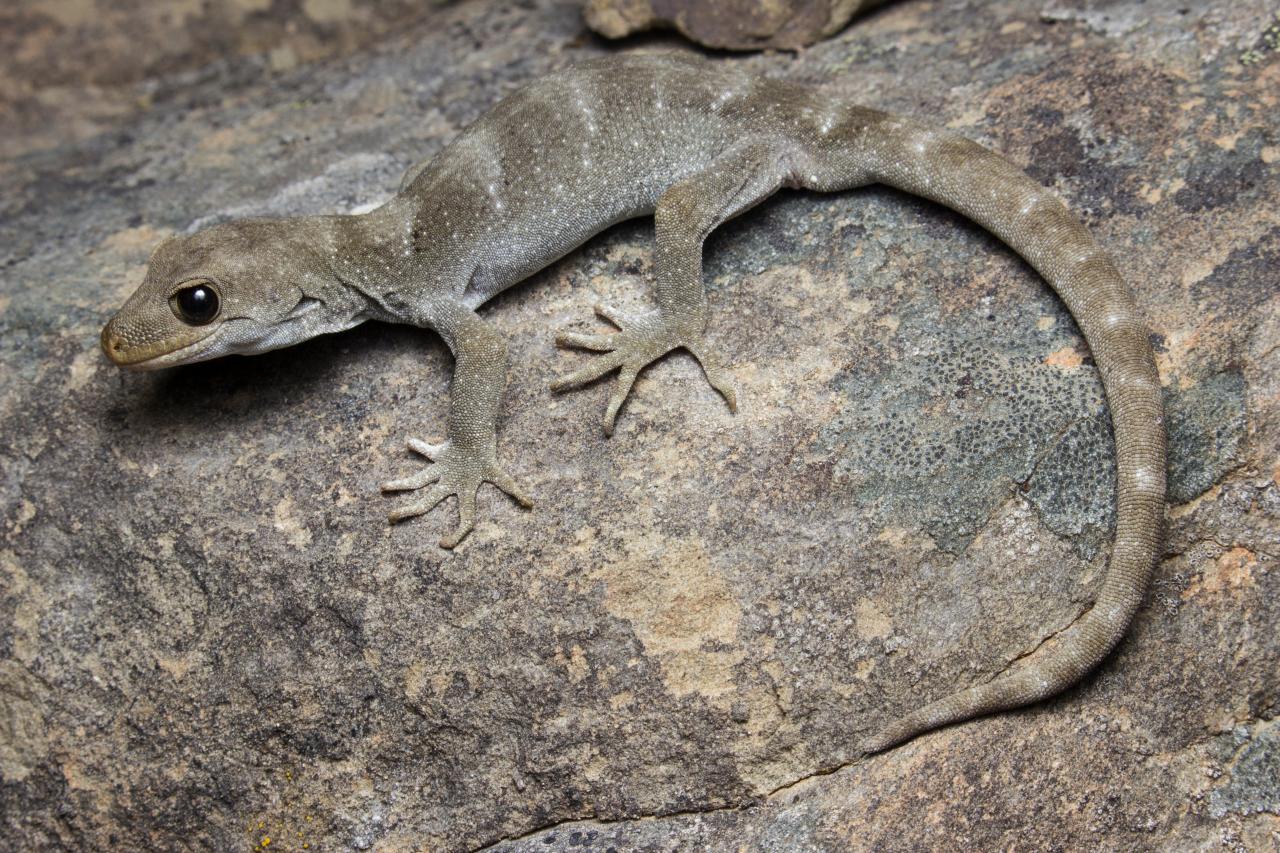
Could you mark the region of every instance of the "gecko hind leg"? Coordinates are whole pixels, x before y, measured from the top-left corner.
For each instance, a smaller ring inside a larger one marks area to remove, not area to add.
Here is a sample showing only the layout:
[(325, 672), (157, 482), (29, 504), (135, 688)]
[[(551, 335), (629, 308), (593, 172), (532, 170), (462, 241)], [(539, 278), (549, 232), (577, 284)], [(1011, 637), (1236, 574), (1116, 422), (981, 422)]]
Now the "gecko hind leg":
[(616, 334), (602, 335), (563, 331), (556, 337), (557, 345), (600, 352), (595, 360), (552, 383), (551, 389), (558, 391), (584, 385), (616, 369), (619, 374), (603, 418), (604, 432), (611, 435), (618, 412), (642, 369), (671, 350), (683, 347), (699, 362), (710, 384), (724, 397), (731, 410), (736, 412), (737, 396), (731, 375), (706, 341), (707, 299), (702, 276), (702, 252), (705, 239), (716, 227), (773, 194), (786, 180), (785, 157), (774, 145), (748, 143), (725, 152), (703, 170), (671, 186), (659, 197), (655, 210), (655, 293), (658, 309), (642, 313), (631, 313), (597, 304), (596, 313), (620, 329)]
[(674, 349), (685, 348), (699, 362), (708, 381), (725, 399), (731, 411), (736, 411), (737, 395), (731, 375), (707, 348), (698, 334), (697, 340), (679, 338), (668, 331), (661, 311), (632, 314), (604, 304), (597, 304), (594, 311), (621, 331), (608, 335), (592, 335), (561, 331), (555, 341), (560, 346), (605, 353), (588, 364), (552, 383), (551, 390), (560, 391), (586, 384), (614, 370), (619, 370), (619, 375), (604, 415), (603, 428), (606, 434), (612, 434), (618, 411), (629, 394), (640, 371), (649, 364)]

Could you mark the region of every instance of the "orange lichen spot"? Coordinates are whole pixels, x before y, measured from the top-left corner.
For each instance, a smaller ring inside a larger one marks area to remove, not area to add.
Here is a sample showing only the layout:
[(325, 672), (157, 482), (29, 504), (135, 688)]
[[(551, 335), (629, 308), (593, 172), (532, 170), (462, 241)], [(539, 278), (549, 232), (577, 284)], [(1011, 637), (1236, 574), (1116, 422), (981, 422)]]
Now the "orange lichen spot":
[(1200, 593), (1215, 593), (1230, 589), (1251, 585), (1253, 581), (1253, 569), (1258, 563), (1256, 555), (1251, 551), (1243, 547), (1237, 546), (1224, 553), (1203, 569), (1201, 576), (1193, 581), (1182, 595), (1183, 599), (1189, 599)]
[(1216, 560), (1217, 574), (1224, 586), (1234, 587), (1249, 584), (1252, 580), (1252, 570), (1257, 564), (1256, 555), (1247, 548), (1236, 546)]
[(1079, 367), (1083, 362), (1083, 355), (1073, 346), (1066, 346), (1048, 355), (1045, 359), (1045, 364), (1056, 367), (1067, 369), (1073, 369)]

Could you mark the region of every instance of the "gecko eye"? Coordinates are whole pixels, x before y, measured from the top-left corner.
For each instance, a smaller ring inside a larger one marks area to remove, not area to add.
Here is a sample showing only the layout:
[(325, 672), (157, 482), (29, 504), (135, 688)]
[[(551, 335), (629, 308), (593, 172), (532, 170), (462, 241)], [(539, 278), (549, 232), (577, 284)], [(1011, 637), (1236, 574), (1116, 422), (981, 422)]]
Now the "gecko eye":
[(207, 282), (200, 283), (180, 289), (170, 299), (171, 308), (178, 318), (189, 325), (198, 326), (211, 322), (218, 314), (220, 301), (216, 290)]

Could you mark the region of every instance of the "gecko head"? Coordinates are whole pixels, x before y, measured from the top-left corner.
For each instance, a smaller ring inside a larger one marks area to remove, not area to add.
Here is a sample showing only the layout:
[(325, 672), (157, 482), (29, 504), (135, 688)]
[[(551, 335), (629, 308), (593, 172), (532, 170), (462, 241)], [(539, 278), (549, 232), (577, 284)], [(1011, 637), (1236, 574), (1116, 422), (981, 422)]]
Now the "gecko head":
[(244, 220), (220, 224), (191, 235), (171, 237), (160, 244), (152, 254), (144, 281), (102, 330), (101, 341), (104, 352), (117, 366), (145, 370), (201, 361), (232, 353), (256, 353), (288, 345), (309, 337), (306, 324), (294, 322), (324, 303), (307, 296), (303, 288), (321, 265), (314, 233), (309, 240), (300, 220)]

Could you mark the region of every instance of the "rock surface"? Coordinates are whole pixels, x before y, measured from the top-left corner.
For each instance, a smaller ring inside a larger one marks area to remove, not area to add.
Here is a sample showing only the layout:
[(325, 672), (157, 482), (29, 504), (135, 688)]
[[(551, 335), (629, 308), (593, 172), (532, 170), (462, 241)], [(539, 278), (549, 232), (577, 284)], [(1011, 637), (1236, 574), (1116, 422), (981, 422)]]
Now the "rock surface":
[(399, 175), (524, 80), (609, 49), (585, 36), (576, 1), (425, 8), (413, 28), (342, 58), (271, 73), (267, 56), (246, 56), (164, 84), (165, 96), (81, 141), (36, 145), (10, 138), (0, 170), (0, 842), (6, 849), (801, 850), (965, 848), (1268, 849), (1280, 840), (1280, 639), (1280, 345), (1280, 62), (1268, 2), (1210, 8), (1169, 2), (898, 3), (799, 56), (725, 59), (954, 128), (1003, 152), (1061, 194), (1119, 259), (1151, 324), (1170, 409), (1172, 497), (1165, 558), (1128, 638), (1094, 676), (1051, 703), (941, 731), (867, 760), (851, 745), (907, 708), (997, 673), (1086, 609), (1109, 548), (1112, 511), (1110, 434), (1089, 355), (1062, 307), (1032, 272), (989, 236), (937, 207), (880, 188), (833, 196), (785, 194), (723, 228), (707, 246), (714, 338), (734, 358), (743, 408), (731, 416), (688, 358), (674, 355), (645, 373), (610, 440), (598, 428), (606, 387), (555, 397), (545, 386), (582, 356), (553, 349), (552, 330), (588, 316), (593, 300), (640, 306), (649, 296), (651, 223), (614, 228), (484, 310), (512, 343), (499, 453), (539, 501), (529, 513), (486, 488), (479, 529), (454, 553), (433, 544), (453, 518), (444, 511), (389, 529), (376, 483), (408, 468), (404, 435), (440, 436), (451, 360), (438, 338), (409, 329), (374, 325), (271, 354), (140, 376), (117, 373), (98, 353), (98, 328), (142, 277), (149, 251), (163, 236), (231, 216), (362, 210), (394, 193)]
[(584, 21), (592, 30), (608, 38), (616, 39), (658, 28), (673, 28), (687, 38), (706, 47), (735, 50), (759, 50), (769, 48), (800, 49), (839, 31), (855, 16), (888, 0), (587, 0), (584, 6)]
[[(423, 18), (423, 0), (106, 0), (7, 0), (0, 9), (0, 123), (10, 131), (0, 135), (0, 156), (9, 156), (93, 135), (183, 91), (202, 88), (207, 97), (232, 82), (294, 67), (301, 63), (349, 53)], [(211, 76), (219, 78), (210, 86), (199, 86)]]

